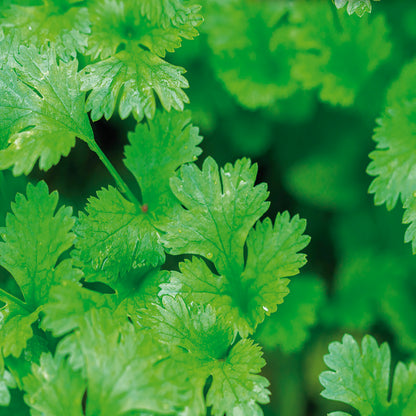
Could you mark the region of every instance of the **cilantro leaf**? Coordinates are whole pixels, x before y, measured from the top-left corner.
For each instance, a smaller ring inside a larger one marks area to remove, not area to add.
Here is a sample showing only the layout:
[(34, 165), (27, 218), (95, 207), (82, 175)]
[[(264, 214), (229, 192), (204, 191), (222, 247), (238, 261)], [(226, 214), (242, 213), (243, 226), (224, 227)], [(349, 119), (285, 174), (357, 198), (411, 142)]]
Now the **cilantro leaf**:
[(137, 124), (135, 131), (128, 134), (130, 145), (125, 148), (126, 157), (124, 162), (128, 169), (132, 172), (140, 186), (143, 202), (147, 205), (149, 214), (153, 217), (155, 212), (159, 214), (168, 214), (172, 206), (179, 205), (169, 186), (169, 180), (174, 174), (177, 168), (183, 164), (194, 161), (202, 150), (196, 146), (203, 140), (198, 133), (198, 128), (191, 125), (191, 115), (188, 111), (179, 113), (174, 110), (170, 113), (164, 112), (157, 112), (153, 120), (148, 120), (147, 124)]
[(0, 148), (5, 148), (8, 141), (8, 147), (0, 151), (0, 169), (6, 169), (12, 166), (14, 175), (29, 174), (38, 159), (40, 169), (47, 170), (58, 162), (62, 156), (66, 156), (75, 144), (75, 138), (78, 137), (87, 142), (91, 142), (93, 136), (88, 117), (85, 111), (85, 94), (80, 92), (77, 71), (77, 60), (57, 63), (55, 52), (51, 48), (41, 55), (34, 47), (28, 48), (21, 46), (18, 51), (14, 51), (13, 67), (4, 67), (0, 74), (0, 87), (3, 92), (0, 98)]
[(179, 217), (166, 225), (166, 245), (172, 254), (182, 254), (186, 253), (200, 255), (214, 262), (220, 273), (237, 271), (241, 271), (243, 264), (243, 249), (248, 233), (254, 224), (268, 208), (269, 203), (265, 201), (268, 196), (265, 184), (254, 185), (257, 173), (257, 166), (251, 164), (248, 159), (238, 160), (235, 165), (227, 164), (220, 172), (215, 161), (209, 157), (204, 161), (202, 171), (192, 164), (182, 166), (177, 177), (171, 178), (171, 189), (184, 207)]
[(164, 253), (155, 230), (146, 217), (142, 212), (138, 213), (135, 206), (124, 198), (115, 188), (110, 187), (97, 192), (97, 198), (90, 198), (86, 210), (87, 214), (80, 213), (78, 222), (75, 228), (75, 233), (77, 237), (73, 257), (83, 270), (87, 281), (101, 281), (116, 289), (122, 290), (123, 283), (127, 284), (128, 279), (139, 279), (150, 270), (156, 268), (164, 262)]
[(182, 75), (184, 70), (169, 63), (157, 56), (147, 51), (137, 47), (129, 51), (122, 51), (111, 57), (85, 67), (81, 74), (82, 91), (91, 91), (87, 99), (87, 110), (91, 112), (91, 117), (94, 122), (104, 116), (108, 120), (114, 112), (118, 100), (120, 118), (125, 119), (132, 113), (139, 122), (143, 117), (152, 118), (156, 111), (156, 95), (164, 108), (169, 111), (173, 108), (181, 111), (189, 100), (181, 88), (188, 88), (188, 83)]
[(373, 415), (382, 416), (393, 415), (411, 416), (414, 412), (416, 401), (416, 367), (413, 362), (407, 367), (402, 363), (398, 363), (394, 372), (392, 393), (390, 400), (389, 397), (391, 356), (389, 346), (385, 343), (379, 347), (375, 339), (367, 334), (362, 340), (361, 351), (356, 341), (349, 335), (344, 335), (342, 343), (336, 342), (330, 344), (329, 349), (330, 354), (324, 357), (324, 361), (332, 371), (327, 371), (321, 374), (320, 380), (325, 389), (321, 394), (325, 398), (346, 403), (358, 410), (361, 416), (369, 416)]
[[(205, 253), (195, 244), (207, 245), (206, 253), (214, 252), (215, 256), (204, 256), (213, 261), (220, 275), (212, 273), (203, 261), (195, 258), (180, 265), (181, 273), (173, 272), (169, 283), (161, 285), (161, 294), (179, 294), (185, 298), (187, 302), (198, 302), (206, 305), (211, 304), (232, 322), (243, 337), (253, 332), (257, 325), (264, 320), (265, 316), (273, 313), (289, 291), (287, 287), (288, 277), (298, 273), (300, 267), (305, 264), (305, 255), (297, 253), (309, 243), (309, 237), (303, 234), (307, 222), (296, 216), (290, 220), (289, 213), (278, 214), (274, 226), (270, 219), (258, 223), (256, 228), (250, 231), (247, 240), (247, 260), (245, 266), (237, 263), (243, 255), (246, 233), (243, 240), (238, 240), (232, 243), (223, 244), (223, 238), (232, 238), (238, 234), (238, 226), (230, 227), (231, 221), (227, 214), (233, 219), (234, 214), (221, 211), (226, 204), (217, 208), (224, 217), (219, 217), (222, 223), (219, 227), (209, 223), (217, 217), (217, 213), (191, 220), (179, 218), (178, 225), (168, 224), (167, 245), (173, 246), (171, 237), (175, 246), (174, 254), (183, 251), (176, 251), (176, 242), (195, 245), (189, 251), (201, 255)], [(216, 247), (232, 248), (225, 257)], [(189, 223), (192, 227), (189, 238), (183, 224)], [(193, 195), (202, 200), (203, 193), (190, 193), (186, 195)], [(195, 208), (184, 213), (191, 218), (190, 213), (198, 212)], [(214, 183), (220, 179), (211, 173), (210, 177)], [(182, 231), (173, 235), (174, 227), (178, 227)], [(242, 206), (250, 208), (250, 202)], [(214, 192), (209, 196), (214, 200)], [(207, 242), (202, 239), (208, 235)], [(215, 239), (220, 242), (214, 246)], [(182, 200), (184, 206), (189, 206)], [(240, 218), (238, 213), (235, 217)]]
[(0, 28), (6, 35), (14, 31), (19, 33), (26, 46), (31, 45), (45, 49), (50, 46), (54, 48), (58, 56), (65, 61), (76, 57), (77, 52), (84, 53), (88, 42), (88, 36), (90, 32), (90, 24), (88, 14), (88, 10), (85, 6), (82, 1), (77, 4), (72, 4), (66, 0), (56, 0), (53, 2), (45, 2), (41, 4), (31, 6), (15, 4), (11, 4), (6, 8), (0, 12)]
[(259, 416), (263, 416), (263, 412), (259, 404), (265, 404), (269, 402), (268, 380), (258, 374), (265, 364), (260, 347), (248, 339), (243, 339), (234, 346), (227, 357), (223, 362), (218, 362), (216, 367), (212, 371), (213, 383), (207, 395), (207, 405), (212, 407), (212, 412), (214, 416), (221, 416), (224, 414), (231, 416), (235, 414)]
[(84, 323), (79, 330), (74, 333), (78, 341), (85, 365), (85, 376), (87, 380), (87, 392), (86, 415), (91, 416), (95, 415), (106, 416), (124, 415), (135, 410), (144, 412), (168, 414), (173, 413), (184, 406), (187, 400), (189, 385), (183, 375), (178, 373), (172, 362), (166, 359), (168, 354), (147, 332), (143, 331), (136, 333), (132, 325), (126, 322), (121, 326), (119, 321), (113, 320), (109, 309), (103, 308), (97, 310), (91, 310), (86, 316)]
[[(335, 5), (338, 9), (343, 8), (347, 3), (347, 11), (350, 16), (354, 13), (355, 13), (360, 17), (361, 17), (366, 13), (371, 13), (372, 9), (372, 7), (371, 0), (334, 0)], [(379, 0), (372, 0), (375, 1), (381, 1)]]
[(61, 283), (64, 279), (78, 281), (81, 273), (73, 268), (71, 259), (60, 260), (61, 256), (73, 245), (74, 235), (71, 231), (74, 221), (71, 208), (62, 207), (57, 210), (58, 195), (55, 191), (50, 195), (47, 186), (44, 182), (40, 182), (35, 186), (28, 184), (25, 198), (22, 194), (18, 194), (15, 202), (12, 206), (12, 212), (6, 216), (6, 227), (2, 229), (2, 236), (3, 242), (0, 242), (0, 265), (10, 272), (20, 288), (25, 302), (0, 289), (0, 298), (6, 305), (1, 309), (2, 323), (0, 330), (0, 345), (4, 357), (11, 354), (18, 358), (28, 341), (34, 335), (31, 326), (37, 319), (40, 309), (48, 300), (51, 287)]
[(152, 325), (156, 326), (158, 335), (161, 340), (169, 344), (177, 345), (186, 350), (200, 361), (209, 361), (221, 359), (226, 355), (228, 347), (233, 339), (233, 334), (232, 327), (228, 326), (225, 320), (221, 319), (210, 305), (204, 306), (193, 303), (188, 306), (181, 297), (163, 296), (162, 301), (162, 305), (155, 305), (156, 310), (152, 309), (146, 312), (151, 318)]
[(51, 331), (55, 337), (60, 337), (80, 327), (84, 321), (85, 315), (88, 311), (94, 308), (109, 307), (109, 302), (107, 296), (82, 287), (79, 283), (68, 281), (63, 281), (60, 286), (56, 286), (51, 289), (48, 303), (42, 309), (43, 314), (41, 325), (42, 329)]
[(198, 35), (196, 28), (203, 21), (202, 16), (198, 14), (201, 8), (199, 5), (192, 5), (185, 1), (181, 0), (142, 0), (141, 5), (141, 14), (146, 17), (151, 22), (164, 28), (173, 29), (181, 29), (174, 33), (186, 39), (191, 39)]
[(107, 120), (111, 117), (119, 99), (119, 112), (122, 119), (127, 118), (131, 112), (139, 122), (143, 117), (150, 119), (154, 116), (156, 107), (156, 95), (167, 112), (171, 109), (183, 110), (185, 103), (190, 102), (182, 89), (188, 87), (188, 83), (182, 74), (186, 71), (163, 60), (166, 51), (172, 52), (181, 45), (181, 38), (191, 39), (197, 35), (196, 27), (203, 19), (197, 14), (199, 7), (188, 7), (185, 2), (177, 0), (161, 0), (156, 2), (145, 2), (138, 6), (134, 0), (107, 0), (93, 2), (91, 7), (92, 31), (89, 41), (88, 53), (95, 59), (100, 56), (102, 60), (87, 66), (82, 72), (82, 90), (90, 92), (87, 102), (87, 108), (93, 120), (97, 120), (104, 116)]
[(63, 414), (69, 416), (81, 416), (84, 414), (82, 410), (82, 399), (86, 388), (85, 381), (81, 378), (81, 373), (73, 370), (65, 359), (58, 356), (54, 358), (49, 354), (43, 354), (40, 359), (40, 365), (32, 364), (32, 374), (23, 379), (25, 394), (25, 401), (36, 413), (43, 416), (55, 416), (59, 414)]
[(58, 192), (49, 193), (47, 185), (43, 182), (39, 182), (36, 186), (28, 184), (25, 198), (21, 193), (16, 196), (16, 201), (12, 206), (12, 214), (8, 214), (6, 220), (6, 226), (3, 230), (2, 235), (3, 242), (0, 243), (0, 265), (9, 271), (18, 284), (27, 305), (34, 309), (46, 302), (51, 286), (59, 283), (63, 278), (77, 280), (79, 279), (79, 272), (71, 269), (72, 263), (69, 259), (59, 261), (60, 257), (72, 246), (75, 237), (71, 230), (75, 222), (72, 216), (72, 208), (64, 206), (58, 209)]
[(209, 305), (203, 306), (192, 302), (188, 306), (181, 297), (163, 296), (161, 305), (156, 305), (147, 311), (147, 321), (155, 333), (159, 335), (162, 341), (171, 346), (175, 345), (186, 351), (185, 356), (180, 359), (185, 372), (191, 372), (198, 402), (202, 400), (202, 388), (207, 378), (212, 375), (212, 382), (206, 397), (206, 406), (212, 406), (212, 414), (218, 416), (239, 414), (244, 415), (263, 415), (259, 403), (264, 404), (269, 402), (268, 380), (258, 374), (265, 364), (260, 348), (250, 340), (244, 339), (232, 345), (233, 338), (233, 330), (228, 320)]

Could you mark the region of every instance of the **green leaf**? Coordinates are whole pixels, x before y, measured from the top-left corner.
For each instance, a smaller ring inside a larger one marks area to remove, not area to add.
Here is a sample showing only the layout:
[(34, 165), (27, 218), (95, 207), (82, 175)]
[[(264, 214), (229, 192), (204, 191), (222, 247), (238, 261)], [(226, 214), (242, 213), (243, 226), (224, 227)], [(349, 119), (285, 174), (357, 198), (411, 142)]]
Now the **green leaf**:
[(323, 302), (325, 296), (323, 283), (320, 279), (313, 276), (303, 276), (290, 282), (290, 293), (285, 299), (284, 303), (279, 307), (277, 312), (273, 314), (259, 326), (255, 335), (256, 340), (267, 350), (273, 350), (279, 347), (284, 353), (292, 353), (300, 350), (309, 336), (310, 328), (317, 322), (317, 313)]
[(53, 2), (47, 2), (32, 6), (28, 6), (16, 4), (11, 4), (6, 8), (0, 12), (0, 26), (3, 32), (7, 34), (17, 31), (26, 46), (32, 45), (41, 48), (46, 49), (51, 46), (55, 49), (58, 56), (62, 59), (66, 61), (70, 58), (76, 58), (77, 52), (84, 53), (88, 42), (88, 36), (90, 32), (90, 24), (87, 10), (82, 1), (77, 4), (71, 5), (65, 0), (56, 0)]
[(84, 321), (86, 312), (94, 308), (109, 307), (108, 296), (84, 288), (78, 283), (67, 281), (63, 281), (60, 286), (56, 286), (51, 289), (48, 303), (42, 309), (43, 314), (41, 326), (44, 330), (51, 331), (55, 337), (60, 337), (80, 327)]
[(175, 66), (162, 59), (167, 51), (172, 52), (180, 46), (182, 38), (191, 39), (197, 35), (196, 27), (203, 20), (198, 14), (199, 6), (188, 6), (184, 1), (172, 0), (144, 1), (138, 6), (134, 0), (108, 0), (93, 2), (91, 7), (92, 31), (89, 41), (88, 53), (95, 59), (100, 56), (102, 60), (89, 65), (83, 70), (82, 87), (85, 91), (92, 90), (87, 101), (87, 107), (93, 120), (97, 120), (104, 116), (107, 120), (111, 117), (119, 99), (119, 114), (123, 120), (132, 113), (139, 122), (143, 117), (150, 119), (154, 116), (156, 107), (156, 97), (168, 112), (172, 108), (181, 111), (189, 100), (182, 89), (189, 86), (183, 75), (184, 69)]
[(178, 167), (185, 163), (195, 161), (201, 150), (198, 146), (202, 139), (199, 135), (199, 129), (191, 125), (191, 115), (189, 111), (179, 113), (174, 110), (170, 113), (164, 112), (157, 112), (153, 120), (148, 120), (147, 124), (138, 124), (134, 132), (128, 134), (130, 145), (125, 148), (126, 157), (124, 163), (133, 174), (140, 186), (143, 201), (147, 206), (149, 215), (153, 217), (163, 214), (167, 215), (172, 208), (179, 205), (169, 186), (169, 179), (173, 176)]
[(190, 113), (164, 112), (157, 115), (154, 121), (138, 125), (134, 133), (129, 134), (130, 145), (126, 147), (126, 155), (125, 164), (138, 181), (142, 193), (143, 205), (142, 209), (138, 209), (114, 188), (103, 189), (97, 193), (97, 198), (90, 198), (85, 213), (81, 213), (75, 231), (77, 236), (76, 249), (72, 255), (83, 269), (87, 281), (100, 281), (110, 285), (119, 293), (124, 292), (131, 295), (144, 280), (144, 275), (162, 265), (165, 258), (157, 229), (160, 225), (170, 220), (181, 207), (169, 187), (169, 179), (180, 165), (195, 159), (201, 151), (197, 146), (201, 140), (197, 129), (190, 124)]
[(72, 416), (80, 416), (84, 415), (82, 408), (82, 401), (85, 391), (86, 386), (80, 372), (74, 371), (70, 366), (67, 361), (60, 357), (53, 358), (50, 354), (42, 354), (40, 361), (40, 365), (32, 364), (32, 373), (23, 380), (25, 393), (26, 391), (25, 400), (32, 410), (32, 415), (53, 416), (59, 415)]
[(219, 360), (225, 357), (230, 344), (233, 339), (233, 330), (220, 315), (217, 315), (214, 309), (209, 304), (205, 307), (192, 302), (189, 307), (181, 297), (162, 296), (162, 305), (155, 305), (156, 310), (151, 309), (146, 312), (160, 340), (170, 345), (177, 345), (186, 350), (194, 357), (201, 362)]
[(324, 357), (325, 362), (332, 371), (327, 371), (321, 374), (320, 380), (325, 389), (321, 394), (325, 398), (342, 402), (350, 405), (359, 411), (361, 416), (388, 416), (392, 415), (411, 416), (414, 412), (416, 401), (416, 366), (413, 362), (407, 367), (402, 363), (398, 363), (394, 372), (392, 394), (389, 400), (390, 374), (391, 359), (389, 346), (385, 343), (379, 347), (374, 337), (367, 335), (362, 340), (361, 350), (355, 340), (349, 335), (344, 335), (342, 343), (336, 342), (330, 344), (329, 349), (330, 354)]
[(238, 414), (244, 416), (262, 416), (263, 412), (259, 404), (267, 404), (269, 401), (268, 380), (258, 374), (265, 364), (260, 347), (248, 339), (243, 339), (234, 346), (227, 357), (223, 362), (218, 362), (216, 367), (212, 371), (213, 381), (206, 398), (208, 406), (212, 406), (212, 414), (215, 416), (220, 416), (224, 415), (231, 416)]
[[(282, 303), (284, 298), (289, 292), (287, 285), (290, 281), (286, 278), (297, 274), (306, 261), (305, 255), (297, 253), (309, 243), (309, 237), (303, 234), (306, 225), (305, 221), (296, 216), (290, 219), (289, 213), (277, 214), (274, 226), (270, 219), (258, 223), (255, 229), (251, 230), (247, 240), (247, 261), (239, 274), (229, 267), (220, 275), (213, 273), (201, 259), (193, 258), (192, 262), (186, 261), (180, 264), (181, 273), (173, 272), (169, 283), (162, 285), (160, 294), (179, 294), (185, 298), (187, 302), (197, 302), (206, 305), (210, 304), (214, 307), (231, 322), (243, 337), (253, 332), (258, 324), (262, 322), (266, 316), (276, 311), (277, 305)], [(219, 270), (216, 257), (211, 259)], [(201, 224), (201, 219), (194, 223)], [(233, 249), (238, 248), (234, 243)], [(201, 231), (200, 236), (205, 236)], [(224, 232), (224, 228), (218, 228)]]
[(254, 185), (257, 173), (257, 165), (252, 165), (248, 159), (242, 159), (237, 161), (234, 166), (229, 164), (219, 171), (217, 164), (212, 158), (206, 158), (201, 171), (193, 164), (183, 166), (179, 171), (178, 176), (171, 179), (171, 189), (184, 207), (179, 217), (164, 227), (167, 232), (165, 237), (166, 245), (172, 254), (182, 254), (186, 253), (200, 255), (214, 262), (219, 272), (223, 273), (227, 271), (242, 271), (243, 263), (243, 249), (248, 233), (254, 224), (268, 208), (269, 203), (265, 201), (268, 196), (265, 184)]
[(73, 255), (76, 263), (82, 267), (87, 281), (101, 281), (118, 290), (123, 290), (123, 286), (128, 285), (131, 289), (149, 270), (159, 267), (164, 261), (164, 252), (158, 240), (158, 235), (143, 212), (138, 213), (135, 206), (124, 198), (115, 188), (110, 187), (97, 192), (97, 198), (90, 198), (86, 210), (87, 214), (81, 213), (75, 231), (77, 238)]
[[(354, 13), (355, 13), (360, 17), (361, 17), (366, 13), (371, 13), (372, 9), (372, 7), (371, 0), (334, 0), (335, 5), (338, 9), (343, 8), (347, 3), (347, 11), (350, 16)], [(381, 1), (379, 0), (372, 0), (375, 1)]]
[(41, 54), (33, 47), (27, 48), (22, 46), (14, 52), (13, 67), (4, 67), (0, 73), (0, 88), (2, 92), (0, 99), (0, 148), (8, 147), (0, 152), (0, 169), (6, 169), (13, 166), (13, 173), (17, 175), (30, 173), (39, 158), (39, 169), (46, 170), (58, 163), (61, 157), (67, 155), (75, 144), (75, 138), (78, 137), (88, 142), (94, 139), (88, 117), (85, 111), (85, 94), (80, 92), (77, 70), (78, 64), (76, 60), (58, 63), (55, 53), (52, 48)]
[(307, 246), (310, 240), (309, 236), (303, 234), (307, 223), (297, 215), (292, 218), (286, 210), (283, 214), (277, 214), (274, 225), (269, 218), (262, 222), (258, 222), (255, 229), (250, 232), (247, 241), (247, 260), (245, 269), (241, 277), (242, 285), (245, 290), (239, 299), (240, 309), (246, 313), (247, 319), (255, 329), (256, 324), (264, 320), (264, 316), (275, 312), (278, 304), (282, 303), (284, 298), (289, 292), (287, 286), (289, 282), (288, 277), (298, 274), (300, 269), (306, 262), (306, 255), (298, 252)]
[[(196, 401), (202, 400), (202, 389), (208, 377), (212, 375), (212, 382), (206, 397), (206, 406), (212, 406), (212, 414), (216, 416), (231, 416), (237, 414), (247, 416), (263, 414), (259, 405), (269, 402), (268, 380), (258, 374), (265, 364), (260, 347), (247, 339), (240, 340), (233, 345), (233, 330), (229, 320), (221, 314), (216, 312), (210, 305), (204, 306), (191, 302), (188, 306), (181, 297), (162, 296), (162, 305), (155, 306), (147, 311), (147, 316), (144, 320), (160, 338), (164, 342), (170, 346), (179, 346), (181, 350), (186, 352), (180, 365), (184, 373), (189, 372), (195, 388)], [(181, 355), (176, 351), (176, 357)]]
[(68, 259), (59, 261), (61, 256), (72, 246), (75, 237), (71, 230), (75, 221), (72, 216), (72, 208), (63, 206), (58, 209), (58, 195), (56, 191), (50, 194), (47, 186), (44, 182), (40, 182), (35, 186), (28, 183), (26, 197), (21, 194), (16, 195), (16, 202), (12, 204), (12, 212), (7, 215), (6, 226), (2, 231), (0, 247), (0, 265), (10, 272), (20, 288), (27, 306), (33, 310), (47, 301), (50, 288), (54, 285), (58, 285), (64, 279), (77, 281), (80, 277), (80, 272), (72, 268), (72, 261)]
[(90, 416), (113, 416), (124, 415), (134, 411), (168, 414), (173, 413), (184, 406), (187, 399), (189, 386), (188, 381), (182, 374), (178, 374), (177, 370), (167, 358), (167, 354), (148, 332), (135, 333), (132, 325), (128, 323), (121, 325), (118, 320), (114, 321), (110, 309), (102, 308), (90, 311), (81, 329), (75, 333), (79, 343), (85, 365), (85, 372), (88, 394), (85, 415)]
[(152, 53), (137, 47), (136, 49), (129, 51), (122, 51), (109, 58), (87, 66), (83, 70), (81, 74), (81, 87), (83, 91), (91, 91), (87, 99), (87, 110), (91, 112), (91, 118), (94, 122), (104, 116), (108, 120), (113, 114), (117, 103), (119, 102), (118, 110), (121, 118), (125, 120), (131, 113), (139, 121), (144, 117), (152, 119), (156, 110), (156, 96), (166, 111), (173, 109), (182, 111), (185, 103), (190, 101), (182, 89), (189, 86), (187, 80), (181, 75), (186, 71), (165, 61)]
[(199, 5), (193, 5), (188, 2), (181, 0), (142, 0), (140, 5), (141, 9), (141, 14), (154, 24), (170, 29), (175, 28), (181, 30), (174, 33), (186, 39), (192, 39), (199, 34), (195, 28), (203, 21), (202, 16), (198, 14), (201, 8)]
[(48, 300), (51, 287), (58, 285), (64, 280), (79, 280), (82, 273), (72, 268), (72, 260), (60, 260), (61, 256), (73, 245), (74, 236), (71, 231), (74, 221), (71, 208), (63, 207), (57, 210), (58, 195), (55, 191), (50, 195), (47, 186), (44, 182), (40, 182), (35, 186), (28, 184), (26, 198), (21, 194), (17, 194), (16, 202), (12, 204), (12, 212), (6, 216), (6, 227), (2, 229), (2, 242), (0, 242), (0, 265), (10, 272), (20, 288), (24, 301), (0, 289), (0, 299), (6, 304), (0, 311), (1, 320), (0, 335), (0, 346), (2, 353), (5, 357), (12, 355), (18, 358), (27, 345), (28, 340), (33, 337), (32, 325), (38, 318), (39, 311)]

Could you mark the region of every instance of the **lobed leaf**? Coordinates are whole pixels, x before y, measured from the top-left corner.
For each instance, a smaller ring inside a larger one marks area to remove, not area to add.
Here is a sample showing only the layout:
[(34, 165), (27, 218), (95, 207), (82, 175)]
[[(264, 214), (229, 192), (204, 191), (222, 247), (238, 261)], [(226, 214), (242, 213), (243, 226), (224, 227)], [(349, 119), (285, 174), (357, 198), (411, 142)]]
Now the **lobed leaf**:
[(0, 150), (0, 169), (6, 169), (12, 166), (14, 175), (30, 174), (38, 158), (40, 169), (47, 170), (59, 162), (60, 158), (67, 155), (75, 144), (76, 136), (89, 143), (94, 139), (87, 114), (85, 110), (85, 94), (80, 91), (77, 69), (78, 64), (76, 60), (58, 63), (56, 55), (52, 48), (41, 54), (33, 47), (28, 48), (21, 46), (18, 50), (14, 50), (14, 57), (8, 60), (12, 62), (12, 66), (5, 66), (0, 73), (0, 86), (2, 93), (0, 99)]
[(186, 253), (200, 255), (214, 262), (220, 273), (241, 269), (243, 265), (243, 249), (248, 233), (254, 224), (268, 208), (269, 203), (265, 201), (268, 196), (265, 184), (254, 185), (257, 173), (257, 165), (252, 165), (248, 159), (238, 160), (235, 165), (227, 164), (220, 172), (215, 161), (211, 158), (206, 158), (201, 171), (194, 165), (186, 165), (181, 168), (177, 177), (171, 178), (171, 189), (184, 207), (179, 217), (165, 227), (167, 233), (165, 237), (166, 245), (172, 254), (182, 254)]
[(325, 398), (346, 403), (358, 410), (361, 416), (369, 416), (373, 415), (384, 416), (399, 414), (403, 416), (409, 416), (413, 414), (416, 402), (416, 366), (412, 363), (407, 367), (402, 363), (398, 363), (394, 372), (391, 398), (389, 398), (390, 374), (391, 360), (389, 346), (385, 343), (379, 347), (375, 339), (367, 334), (362, 340), (361, 351), (355, 339), (349, 335), (344, 335), (342, 343), (336, 342), (330, 344), (329, 349), (330, 354), (324, 357), (324, 361), (332, 371), (327, 371), (321, 374), (320, 380), (325, 389), (321, 394)]
[(212, 383), (206, 396), (206, 406), (212, 407), (212, 414), (216, 416), (231, 416), (237, 414), (247, 416), (263, 414), (259, 404), (268, 403), (270, 393), (267, 389), (269, 382), (263, 377), (258, 374), (265, 364), (260, 347), (247, 338), (234, 343), (233, 338), (233, 330), (228, 319), (214, 310), (210, 305), (206, 306), (199, 305), (193, 302), (186, 304), (181, 297), (163, 296), (162, 304), (149, 310), (144, 322), (151, 326), (153, 331), (161, 336), (161, 340), (169, 345), (179, 346), (182, 351), (187, 351), (181, 359), (179, 351), (173, 351), (184, 372), (190, 374), (194, 385), (194, 393), (196, 403), (203, 401), (202, 396), (202, 389), (208, 377), (212, 375)]
[(195, 161), (201, 150), (198, 146), (202, 140), (197, 127), (192, 126), (190, 111), (180, 112), (172, 111), (171, 113), (163, 112), (157, 112), (153, 120), (148, 120), (147, 124), (137, 124), (135, 131), (128, 135), (130, 145), (126, 147), (124, 163), (133, 174), (140, 186), (143, 201), (147, 206), (149, 215), (157, 221), (158, 216), (167, 215), (171, 209), (179, 205), (169, 186), (169, 181), (179, 167), (186, 163)]
[(28, 183), (26, 197), (21, 194), (16, 195), (16, 201), (12, 206), (12, 212), (6, 216), (6, 226), (2, 231), (2, 241), (0, 245), (0, 265), (9, 271), (19, 286), (27, 305), (34, 309), (47, 301), (50, 288), (54, 285), (60, 284), (63, 279), (78, 280), (80, 276), (78, 271), (72, 269), (72, 261), (59, 259), (72, 245), (75, 237), (71, 230), (75, 222), (71, 208), (63, 206), (58, 209), (58, 192), (49, 193), (47, 185), (43, 182), (39, 182), (36, 186)]
[(141, 212), (137, 212), (136, 207), (128, 201), (112, 186), (97, 192), (97, 198), (90, 198), (86, 210), (87, 214), (80, 213), (78, 222), (75, 228), (75, 233), (77, 237), (73, 257), (78, 265), (82, 266), (87, 281), (101, 281), (119, 290), (125, 285), (134, 286), (132, 280), (139, 281), (148, 271), (161, 265), (164, 261), (164, 252), (158, 240), (158, 235), (146, 216)]

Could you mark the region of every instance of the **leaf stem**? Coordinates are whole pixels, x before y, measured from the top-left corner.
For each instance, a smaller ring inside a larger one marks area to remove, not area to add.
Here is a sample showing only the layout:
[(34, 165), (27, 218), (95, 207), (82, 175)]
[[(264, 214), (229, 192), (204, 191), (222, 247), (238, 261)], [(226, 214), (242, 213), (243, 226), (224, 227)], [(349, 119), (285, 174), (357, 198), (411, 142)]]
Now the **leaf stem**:
[(141, 209), (142, 205), (141, 201), (136, 198), (133, 193), (129, 188), (110, 161), (103, 152), (94, 139), (92, 140), (90, 139), (86, 140), (91, 150), (95, 152), (101, 161), (107, 169), (114, 179), (118, 188), (122, 194), (126, 196), (128, 200), (134, 204), (138, 209)]
[(14, 303), (25, 310), (31, 313), (32, 311), (28, 305), (22, 301), (4, 290), (0, 288), (0, 300), (4, 301), (3, 299)]

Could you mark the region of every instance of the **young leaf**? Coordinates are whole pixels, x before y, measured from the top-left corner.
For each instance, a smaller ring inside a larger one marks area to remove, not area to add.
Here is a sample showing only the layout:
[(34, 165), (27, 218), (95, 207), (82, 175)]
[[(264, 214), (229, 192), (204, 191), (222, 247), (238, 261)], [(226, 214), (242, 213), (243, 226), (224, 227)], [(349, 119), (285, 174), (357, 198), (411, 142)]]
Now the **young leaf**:
[(80, 138), (88, 143), (94, 139), (88, 117), (85, 111), (85, 94), (80, 92), (77, 70), (77, 60), (57, 63), (55, 52), (51, 48), (41, 55), (34, 47), (27, 48), (22, 46), (18, 50), (14, 50), (13, 67), (4, 67), (0, 73), (0, 88), (2, 92), (0, 99), (0, 149), (0, 169), (6, 169), (13, 166), (13, 173), (17, 175), (30, 173), (39, 158), (39, 169), (46, 170), (58, 163), (61, 157), (67, 155), (75, 144), (75, 137)]
[(412, 416), (416, 405), (416, 366), (413, 362), (407, 367), (402, 363), (398, 363), (394, 372), (392, 394), (389, 400), (390, 372), (391, 360), (389, 346), (385, 343), (379, 347), (374, 337), (367, 335), (362, 339), (361, 351), (356, 341), (349, 335), (344, 335), (342, 343), (336, 342), (330, 344), (329, 349), (330, 354), (324, 357), (325, 362), (332, 371), (327, 371), (321, 374), (320, 380), (325, 389), (321, 394), (328, 399), (347, 403), (359, 411), (361, 416), (386, 416), (391, 415)]
[[(343, 8), (347, 3), (347, 11), (350, 16), (354, 13), (355, 13), (360, 17), (361, 17), (366, 13), (371, 13), (372, 9), (372, 7), (371, 0), (334, 0), (335, 5), (338, 9)], [(379, 0), (372, 0), (375, 1), (381, 1)]]
[(140, 186), (143, 202), (148, 206), (148, 214), (153, 217), (157, 214), (168, 214), (170, 209), (180, 205), (169, 187), (169, 181), (177, 169), (183, 164), (195, 161), (202, 151), (198, 146), (202, 140), (197, 127), (191, 125), (191, 115), (189, 111), (181, 112), (172, 111), (171, 113), (163, 112), (157, 112), (153, 120), (148, 120), (147, 124), (138, 124), (134, 132), (128, 135), (130, 145), (126, 147), (125, 152), (126, 157), (124, 162), (128, 169), (132, 172)]

